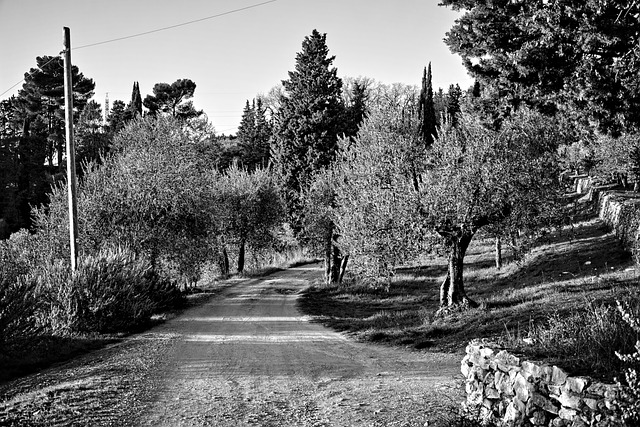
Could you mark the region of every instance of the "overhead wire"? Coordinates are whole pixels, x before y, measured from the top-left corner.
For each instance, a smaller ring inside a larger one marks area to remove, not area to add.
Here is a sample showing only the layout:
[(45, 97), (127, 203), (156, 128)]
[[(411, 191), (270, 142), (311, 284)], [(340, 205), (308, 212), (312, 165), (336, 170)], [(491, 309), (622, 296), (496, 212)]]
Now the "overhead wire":
[[(277, 2), (279, 0), (269, 0), (244, 7), (235, 9), (217, 14), (177, 24), (143, 32), (121, 37), (111, 39), (99, 42), (83, 45), (76, 47), (72, 47), (72, 51), (119, 41), (138, 37), (150, 34), (180, 27), (204, 21), (235, 13), (262, 6), (271, 3)], [(25, 81), (24, 78), (0, 94), (2, 96), (10, 91), (17, 86)], [(61, 57), (58, 55), (46, 63), (42, 67), (46, 66), (56, 58)], [(33, 72), (28, 72), (31, 76), (36, 70)]]
[[(1, 96), (8, 92), (17, 86), (25, 81), (25, 78), (24, 78), (0, 94), (0, 96)], [(62, 56), (59, 55), (51, 57), (51, 59), (41, 66), (38, 68), (43, 68), (47, 66), (48, 64), (61, 57)], [(33, 70), (35, 71), (30, 71), (25, 74), (33, 75), (37, 70)]]
[(217, 14), (182, 23), (160, 28), (127, 36), (112, 39), (100, 42), (93, 43), (72, 48), (72, 50), (77, 50), (85, 48), (114, 42), (133, 38), (180, 27), (227, 15), (250, 9), (254, 8), (278, 1), (279, 0), (269, 0), (263, 2)]

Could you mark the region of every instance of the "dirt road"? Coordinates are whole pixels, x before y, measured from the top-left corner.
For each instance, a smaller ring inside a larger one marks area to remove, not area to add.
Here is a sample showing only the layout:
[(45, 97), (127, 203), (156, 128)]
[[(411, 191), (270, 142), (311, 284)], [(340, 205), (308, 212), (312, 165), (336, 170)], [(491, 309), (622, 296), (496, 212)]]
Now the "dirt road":
[(458, 375), (461, 355), (418, 352), (357, 343), (312, 321), (295, 308), (299, 292), (321, 276), (320, 265), (299, 267), (275, 273), (265, 278), (236, 280), (209, 300), (150, 330), (50, 369), (0, 386), (0, 426), (388, 426), (448, 426), (445, 418), (462, 400), (459, 384), (452, 379)]
[(454, 355), (412, 352), (356, 343), (311, 321), (296, 309), (298, 293), (321, 274), (319, 265), (293, 268), (263, 279), (242, 280), (205, 304), (189, 311), (153, 331), (163, 336), (172, 335), (177, 337), (165, 360), (150, 380), (153, 387), (136, 422), (145, 426), (231, 426), (248, 425), (271, 426), (419, 426), (434, 424), (436, 411), (456, 404), (455, 387), (452, 378), (459, 373), (460, 357)]

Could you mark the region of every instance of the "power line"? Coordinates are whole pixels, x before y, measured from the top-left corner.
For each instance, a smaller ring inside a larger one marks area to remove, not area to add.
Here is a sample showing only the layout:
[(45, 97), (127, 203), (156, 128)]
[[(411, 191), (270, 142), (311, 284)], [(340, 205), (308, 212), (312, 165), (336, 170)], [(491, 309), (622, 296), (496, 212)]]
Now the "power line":
[[(114, 42), (129, 39), (146, 35), (171, 29), (184, 26), (203, 21), (235, 13), (254, 8), (278, 1), (279, 0), (268, 0), (263, 2), (225, 12), (186, 22), (156, 29), (144, 32), (103, 41), (80, 46), (70, 49), (72, 50), (76, 50)], [(17, 86), (26, 80), (22, 79), (0, 94), (2, 96), (10, 91)], [(42, 66), (44, 67), (60, 56), (56, 56)], [(31, 71), (29, 74), (32, 75)]]
[[(24, 78), (0, 94), (0, 96), (1, 96), (12, 90), (14, 88), (25, 81), (25, 79)], [(48, 61), (40, 67), (41, 69), (45, 67), (56, 59), (60, 58), (60, 55), (52, 57), (49, 61)], [(30, 76), (39, 70), (35, 70), (32, 72), (27, 72)]]
[(167, 30), (196, 23), (215, 18), (262, 6), (266, 4), (275, 2), (279, 0), (269, 0), (267, 1), (221, 13), (198, 19), (182, 23), (164, 27), (144, 32), (112, 39), (104, 41), (80, 46), (72, 49), (72, 50), (76, 50), (119, 41), (133, 38)]

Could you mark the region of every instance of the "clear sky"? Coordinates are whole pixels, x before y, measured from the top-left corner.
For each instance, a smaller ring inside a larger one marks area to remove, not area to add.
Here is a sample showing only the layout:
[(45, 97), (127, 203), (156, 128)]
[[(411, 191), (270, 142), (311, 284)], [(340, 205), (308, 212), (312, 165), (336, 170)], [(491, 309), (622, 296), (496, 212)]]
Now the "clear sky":
[[(30, 68), (35, 67), (35, 56), (56, 55), (62, 51), (63, 26), (71, 28), (72, 63), (96, 82), (94, 99), (103, 105), (107, 91), (112, 104), (116, 98), (129, 103), (133, 81), (139, 81), (143, 98), (152, 92), (153, 84), (160, 82), (171, 83), (180, 78), (189, 78), (197, 84), (194, 100), (196, 109), (203, 109), (219, 133), (235, 133), (246, 100), (268, 91), (288, 76), (287, 71), (292, 70), (303, 39), (314, 29), (327, 34), (327, 43), (340, 77), (366, 76), (384, 83), (420, 84), (423, 66), (432, 63), (434, 87), (447, 87), (458, 82), (463, 89), (472, 84), (458, 56), (451, 54), (442, 39), (459, 14), (437, 5), (438, 0), (278, 0), (249, 9), (142, 36), (84, 48), (80, 47), (195, 20), (255, 5), (265, 0), (0, 0), (0, 94), (17, 83)], [(4, 99), (19, 91), (21, 84), (0, 97)]]

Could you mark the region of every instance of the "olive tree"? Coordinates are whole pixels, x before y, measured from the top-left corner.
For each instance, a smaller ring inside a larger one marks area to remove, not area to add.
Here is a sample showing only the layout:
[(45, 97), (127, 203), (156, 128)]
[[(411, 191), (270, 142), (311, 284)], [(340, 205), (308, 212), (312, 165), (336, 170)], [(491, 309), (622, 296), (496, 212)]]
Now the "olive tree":
[(464, 290), (463, 265), (466, 251), (475, 234), (482, 228), (490, 225), (528, 223), (549, 213), (548, 207), (557, 201), (559, 193), (557, 151), (560, 134), (552, 121), (538, 114), (524, 110), (505, 122), (500, 131), (489, 130), (474, 118), (462, 117), (456, 128), (444, 128), (431, 148), (423, 150), (416, 148), (415, 137), (404, 131), (398, 114), (392, 110), (371, 115), (361, 128), (357, 138), (343, 156), (341, 168), (345, 175), (339, 191), (339, 222), (342, 235), (352, 254), (358, 253), (375, 262), (367, 268), (375, 267), (378, 273), (392, 274), (396, 266), (433, 247), (435, 242), (442, 244), (448, 255), (448, 273), (440, 288), (440, 307), (475, 306)]
[[(213, 221), (220, 237), (222, 257), (226, 258), (226, 243), (237, 245), (238, 251), (237, 272), (242, 273), (245, 266), (245, 254), (247, 245), (254, 249), (261, 249), (270, 245), (274, 240), (273, 230), (284, 221), (284, 205), (279, 195), (279, 191), (269, 170), (258, 168), (251, 172), (233, 165), (223, 173), (212, 172), (209, 177), (209, 190), (212, 194), (213, 212)], [(221, 268), (223, 274), (228, 274), (228, 266)], [(223, 265), (227, 265), (229, 261), (223, 261)]]

